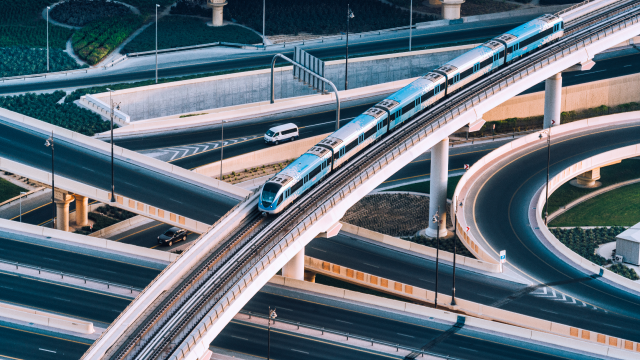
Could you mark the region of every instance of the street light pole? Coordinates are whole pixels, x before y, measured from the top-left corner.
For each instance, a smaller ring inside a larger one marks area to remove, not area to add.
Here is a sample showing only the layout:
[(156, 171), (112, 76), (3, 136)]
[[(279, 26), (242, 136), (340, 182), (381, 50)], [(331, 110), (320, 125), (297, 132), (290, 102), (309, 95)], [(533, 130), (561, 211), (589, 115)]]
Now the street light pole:
[[(550, 129), (547, 133), (547, 146), (548, 150), (547, 165), (547, 172), (546, 187), (546, 191), (545, 212), (545, 225), (547, 225), (548, 211), (549, 191), (549, 187), (550, 157), (550, 142), (551, 138), (550, 133)], [(552, 122), (553, 124), (553, 119)]]
[(346, 47), (345, 68), (345, 90), (348, 90), (348, 45), (349, 31), (349, 27), (350, 19), (354, 17), (354, 13), (350, 10), (349, 3), (348, 5), (347, 22), (346, 43)]
[[(455, 297), (455, 281), (456, 263), (457, 241), (457, 227), (455, 219), (454, 222), (454, 235), (453, 239), (454, 243), (453, 264), (453, 270), (452, 295), (451, 306), (456, 306)], [(454, 215), (456, 213), (457, 209), (457, 203), (453, 205), (456, 206), (456, 211), (454, 211)], [(457, 196), (455, 200), (457, 201)]]
[(266, 15), (266, 0), (263, 0), (263, 30), (262, 34), (263, 42), (264, 49), (266, 50), (266, 40), (265, 33)]
[(55, 175), (54, 168), (54, 147), (53, 130), (51, 134), (51, 135), (45, 142), (45, 146), (50, 147), (51, 147), (51, 156), (52, 164), (51, 162), (52, 178), (52, 191), (51, 195), (52, 211), (52, 229), (56, 228), (55, 227), (56, 208), (55, 201), (55, 194), (54, 173)]
[(21, 206), (22, 200), (23, 195), (27, 193), (28, 192), (20, 192), (20, 205), (19, 209), (20, 213), (20, 222), (22, 222), (22, 210)]
[(155, 40), (156, 50), (156, 58), (155, 81), (156, 85), (158, 82), (158, 14), (157, 12), (160, 5), (156, 3), (156, 9), (155, 28), (156, 42)]
[[(110, 106), (111, 110), (110, 114), (111, 120), (111, 178), (112, 182), (111, 197), (111, 202), (114, 203), (116, 202), (115, 195), (114, 172), (114, 141), (113, 137), (114, 121), (114, 104), (112, 100), (112, 94), (113, 90), (107, 88), (110, 94)], [(119, 103), (118, 106), (119, 109)]]
[(47, 6), (47, 34), (46, 38), (47, 48), (47, 71), (48, 73), (50, 69), (49, 64), (49, 12), (50, 8), (51, 7)]
[(437, 308), (438, 285), (438, 278), (439, 256), (439, 243), (440, 221), (440, 217), (439, 215), (440, 207), (438, 207), (438, 210), (434, 216), (432, 221), (437, 224), (436, 241), (437, 239), (436, 246), (436, 265), (435, 276), (436, 274), (435, 283), (435, 291), (434, 308)]
[(224, 120), (222, 120), (221, 125), (222, 125), (221, 132), (221, 152), (220, 171), (220, 181), (222, 181), (222, 176), (223, 158), (224, 139)]
[(267, 360), (270, 360), (270, 328), (271, 322), (272, 318), (274, 321), (277, 316), (275, 307), (273, 310), (269, 307), (268, 324), (268, 355)]
[(410, 2), (410, 26), (409, 47), (409, 51), (411, 51), (412, 45), (412, 9), (412, 0)]

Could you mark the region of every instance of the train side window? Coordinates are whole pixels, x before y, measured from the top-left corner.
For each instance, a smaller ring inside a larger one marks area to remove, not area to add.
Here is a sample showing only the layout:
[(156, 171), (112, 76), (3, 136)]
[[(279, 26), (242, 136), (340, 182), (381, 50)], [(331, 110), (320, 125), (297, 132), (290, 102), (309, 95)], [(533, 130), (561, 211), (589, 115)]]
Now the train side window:
[(291, 188), (291, 192), (293, 193), (299, 189), (303, 184), (302, 181), (299, 181), (295, 183)]
[(476, 63), (475, 65), (474, 63), (473, 70), (474, 73), (480, 70), (480, 63)]
[(434, 95), (436, 95), (441, 91), (440, 88), (440, 84), (438, 84), (434, 86)]
[(282, 204), (283, 198), (283, 194), (281, 194), (279, 198), (277, 203), (278, 205)]

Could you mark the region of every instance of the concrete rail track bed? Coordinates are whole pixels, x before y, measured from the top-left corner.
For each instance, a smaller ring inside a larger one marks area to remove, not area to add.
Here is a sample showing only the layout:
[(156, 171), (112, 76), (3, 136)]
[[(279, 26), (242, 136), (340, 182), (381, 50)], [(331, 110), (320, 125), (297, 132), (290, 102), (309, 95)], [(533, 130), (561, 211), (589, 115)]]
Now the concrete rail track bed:
[[(420, 115), (392, 134), (383, 142), (373, 145), (369, 150), (353, 159), (348, 166), (335, 171), (328, 179), (271, 222), (270, 226), (248, 241), (246, 246), (226, 261), (235, 263), (235, 272), (216, 275), (221, 279), (227, 279), (226, 284), (220, 283), (207, 293), (216, 294), (207, 301), (201, 298), (201, 303), (207, 302), (211, 306), (197, 310), (178, 307), (172, 310), (171, 324), (188, 324), (177, 331), (163, 326), (153, 336), (154, 341), (144, 341), (145, 334), (124, 332), (122, 337), (129, 338), (135, 337), (140, 340), (134, 351), (119, 354), (111, 352), (108, 356), (114, 358), (130, 358), (141, 355), (146, 356), (150, 355), (159, 348), (168, 350), (164, 353), (173, 353), (173, 358), (180, 359), (184, 357), (183, 350), (192, 347), (181, 343), (189, 337), (191, 342), (199, 342), (202, 335), (190, 335), (192, 331), (211, 310), (215, 308), (215, 318), (219, 317), (219, 311), (229, 311), (228, 306), (235, 301), (236, 293), (242, 291), (249, 291), (245, 287), (254, 280), (253, 275), (248, 278), (249, 271), (261, 261), (267, 264), (294, 240), (294, 235), (289, 232), (300, 224), (312, 224), (314, 219), (323, 215), (353, 189), (359, 183), (353, 179), (359, 177), (371, 166), (379, 170), (389, 162), (388, 157), (383, 163), (378, 160), (390, 154), (400, 154), (411, 146), (413, 137), (419, 141), (428, 136), (427, 126), (437, 125), (436, 131), (456, 114), (460, 113), (459, 106), (468, 102), (475, 103), (490, 96), (484, 89), (490, 89), (495, 93), (504, 86), (508, 86), (511, 74), (519, 72), (520, 79), (528, 74), (528, 68), (535, 69), (533, 65), (542, 60), (551, 63), (547, 58), (557, 53), (569, 54), (583, 46), (585, 41), (593, 42), (592, 34), (609, 28), (614, 24), (637, 22), (638, 9), (634, 8), (619, 16), (610, 15), (621, 9), (608, 10), (604, 15), (595, 15), (595, 20), (601, 21), (586, 31), (579, 31), (583, 27), (571, 25), (567, 28), (565, 37), (559, 40), (554, 46), (543, 49), (497, 72), (491, 77), (482, 80), (458, 94), (452, 96), (449, 104), (445, 103), (438, 105), (428, 114)], [(216, 301), (223, 298), (230, 303), (222, 306)], [(178, 335), (173, 338), (160, 341), (166, 335)], [(157, 324), (155, 318), (147, 318), (146, 322)], [(192, 299), (185, 299), (182, 304), (193, 304)], [(185, 317), (197, 313), (198, 317), (187, 319)], [(227, 289), (235, 289), (232, 294), (227, 294)], [(244, 286), (236, 283), (244, 278)], [(221, 263), (221, 270), (230, 265)], [(273, 248), (280, 243), (280, 249)], [(144, 325), (147, 329), (153, 325)], [(222, 315), (227, 320), (229, 315)], [(361, 176), (359, 184), (364, 180)], [(176, 347), (180, 348), (176, 354)]]

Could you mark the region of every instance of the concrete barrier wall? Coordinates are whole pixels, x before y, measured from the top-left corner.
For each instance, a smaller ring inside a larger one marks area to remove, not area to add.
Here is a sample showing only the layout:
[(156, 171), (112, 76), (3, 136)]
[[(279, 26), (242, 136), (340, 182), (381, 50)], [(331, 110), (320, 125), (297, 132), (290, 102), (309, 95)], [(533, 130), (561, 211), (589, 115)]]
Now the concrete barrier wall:
[[(457, 201), (466, 199), (469, 190), (478, 176), (494, 164), (498, 160), (511, 152), (533, 143), (539, 142), (540, 132), (536, 132), (520, 138), (519, 138), (500, 147), (483, 157), (467, 170), (458, 183), (454, 192), (453, 199)], [(624, 113), (591, 118), (553, 127), (552, 132), (553, 136), (581, 129), (585, 129), (591, 127), (598, 127), (634, 121), (640, 118), (640, 111)], [(455, 208), (452, 207), (450, 217), (455, 220), (459, 236), (467, 248), (477, 257), (485, 261), (493, 263), (497, 263), (498, 254), (489, 254), (482, 250), (482, 245), (480, 245), (473, 231), (467, 231), (467, 227), (471, 228), (472, 224), (465, 216), (464, 211), (453, 213)]]
[(95, 332), (92, 322), (41, 311), (0, 302), (0, 316), (11, 319), (39, 325), (47, 326), (63, 330), (86, 334), (91, 334)]
[[(115, 91), (112, 94), (114, 102), (120, 102), (122, 111), (130, 116), (131, 121), (154, 118), (176, 114), (201, 111), (203, 110), (270, 100), (271, 69), (265, 69), (168, 83)], [(476, 45), (465, 45), (445, 48), (349, 59), (349, 83), (351, 88), (355, 88), (400, 80), (422, 75), (436, 67), (463, 53)], [(274, 69), (274, 77), (276, 98), (286, 98), (316, 93), (305, 84), (293, 78), (291, 65)], [(325, 62), (325, 77), (333, 82), (339, 91), (344, 89), (344, 60)], [(104, 103), (109, 103), (109, 92), (92, 95)]]
[[(436, 257), (436, 249), (394, 237), (379, 233), (350, 224), (342, 222), (342, 231), (353, 234), (375, 241), (400, 248), (413, 251), (431, 257)], [(460, 255), (456, 255), (456, 263), (482, 271), (497, 273), (499, 272), (499, 266), (500, 265)], [(453, 263), (453, 253), (441, 250), (439, 251), (439, 259)]]
[[(243, 171), (250, 168), (297, 158), (317, 143), (330, 134), (324, 134), (283, 144), (252, 152), (223, 160), (222, 169), (225, 174), (235, 171)], [(193, 171), (199, 174), (212, 177), (220, 177), (220, 160), (213, 163), (195, 168)]]
[[(579, 175), (587, 171), (610, 164), (611, 162), (640, 156), (640, 144), (636, 144), (605, 152), (577, 163), (567, 168), (549, 180), (549, 196), (562, 185)], [(597, 265), (582, 257), (577, 254), (562, 243), (551, 233), (541, 217), (541, 211), (535, 211), (535, 219), (542, 236), (556, 249), (570, 260), (588, 272), (598, 274), (603, 270), (603, 277), (628, 289), (630, 289), (640, 294), (640, 284)], [(543, 209), (546, 199), (546, 187), (542, 187), (532, 201), (535, 205), (535, 209)]]
[(126, 229), (131, 227), (138, 226), (149, 223), (155, 220), (139, 215), (128, 219), (127, 219), (107, 227), (87, 235), (91, 237), (106, 238), (114, 234), (120, 233)]
[[(144, 155), (118, 146), (114, 146), (114, 155), (144, 166), (171, 174), (182, 178), (209, 186), (214, 189), (218, 189), (232, 197), (236, 197), (238, 200), (243, 199), (251, 193), (246, 190), (230, 184), (197, 174), (188, 170)], [(42, 130), (45, 133), (49, 134), (53, 133), (55, 137), (63, 137), (67, 139), (81, 144), (89, 148), (93, 148), (108, 154), (111, 152), (111, 145), (102, 141), (50, 124), (0, 107), (0, 115), (13, 121), (21, 123), (26, 126)], [(109, 199), (101, 197), (93, 199)], [(49, 182), (40, 180), (41, 182), (50, 183)]]
[[(110, 101), (109, 103), (108, 98), (106, 103), (95, 97), (93, 95), (87, 94), (80, 98), (79, 102), (90, 110), (95, 112), (101, 115), (102, 117), (110, 120), (111, 114)], [(113, 108), (113, 116), (114, 122), (119, 126), (126, 126), (130, 121), (130, 116), (120, 110)]]
[[(624, 76), (596, 81), (562, 88), (562, 112), (591, 108), (600, 105), (612, 106), (632, 102), (640, 102), (640, 74), (633, 74)], [(544, 91), (530, 94), (522, 95), (513, 98), (483, 115), (484, 121), (493, 121), (516, 117), (522, 117), (540, 116), (544, 114)]]
[(0, 228), (10, 229), (17, 231), (39, 236), (49, 237), (62, 240), (121, 252), (130, 255), (146, 257), (152, 259), (168, 262), (174, 261), (179, 256), (176, 254), (137, 246), (129, 244), (121, 243), (109, 240), (82, 235), (49, 228), (12, 221), (4, 219), (0, 219)]
[[(550, 322), (482, 305), (457, 298), (456, 302), (460, 305), (454, 308), (445, 305), (438, 309), (412, 303), (405, 302), (309, 282), (282, 277), (276, 275), (271, 279), (270, 283), (363, 303), (455, 323), (460, 313), (465, 314), (465, 326), (471, 326), (512, 336), (516, 336), (527, 339), (532, 339), (581, 351), (587, 351), (598, 355), (607, 356), (623, 359), (636, 359), (636, 352), (640, 350), (637, 343), (560, 324)], [(408, 299), (406, 285), (401, 284), (406, 287), (401, 291), (388, 292)], [(442, 294), (438, 294), (439, 301), (450, 302), (450, 297)], [(369, 281), (357, 281), (358, 285), (370, 287)], [(332, 270), (325, 274), (338, 278), (337, 273)], [(419, 289), (412, 288), (408, 291), (419, 293)], [(346, 272), (344, 268), (339, 268), (339, 272)], [(424, 298), (417, 301), (424, 302)]]

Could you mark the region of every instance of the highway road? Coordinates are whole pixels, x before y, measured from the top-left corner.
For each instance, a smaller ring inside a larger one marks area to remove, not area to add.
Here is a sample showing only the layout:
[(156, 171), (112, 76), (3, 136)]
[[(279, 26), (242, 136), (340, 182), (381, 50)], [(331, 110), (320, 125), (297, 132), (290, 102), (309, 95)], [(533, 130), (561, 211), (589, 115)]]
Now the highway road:
[[(301, 139), (331, 132), (335, 130), (335, 111), (327, 111), (304, 116), (285, 117), (281, 119), (241, 125), (228, 124), (225, 128), (225, 139), (235, 139), (255, 135), (260, 137), (224, 147), (225, 159), (248, 152), (259, 150), (272, 145), (267, 145), (263, 142), (262, 137), (268, 128), (280, 124), (292, 122), (301, 128), (300, 133)], [(163, 149), (206, 142), (217, 141), (221, 139), (220, 129), (209, 129), (192, 132), (145, 137), (115, 141), (117, 145), (133, 150), (145, 153), (161, 152)], [(599, 61), (590, 71), (582, 72), (572, 72), (563, 74), (563, 86), (568, 86), (637, 73), (640, 72), (640, 54)], [(190, 169), (220, 160), (220, 149), (210, 149), (193, 154), (193, 149), (187, 157), (177, 158), (170, 163)], [(341, 124), (343, 125), (369, 108), (374, 103), (350, 107), (341, 109)], [(542, 83), (532, 88), (528, 92), (545, 90)]]
[[(497, 257), (497, 252), (505, 249), (507, 253), (507, 266), (536, 284), (540, 284), (555, 289), (557, 297), (569, 297), (606, 311), (606, 315), (597, 321), (599, 312), (594, 312), (588, 317), (585, 313), (583, 323), (592, 321), (600, 331), (640, 342), (640, 333), (637, 326), (640, 322), (640, 298), (637, 294), (621, 288), (593, 274), (577, 269), (543, 245), (533, 232), (529, 223), (528, 212), (533, 195), (545, 184), (547, 157), (546, 142), (542, 141), (535, 150), (515, 152), (496, 161), (492, 169), (475, 182), (464, 201), (465, 216), (471, 224), (471, 230), (492, 256)], [(584, 159), (609, 150), (637, 143), (640, 138), (640, 125), (634, 124), (614, 126), (596, 131), (592, 129), (581, 133), (552, 139), (550, 177), (555, 176), (559, 172)], [(557, 313), (556, 317), (568, 316), (569, 310), (556, 306), (548, 309)], [(507, 309), (511, 306), (508, 302), (500, 306)], [(571, 309), (579, 307), (579, 303), (567, 308)]]
[(75, 339), (58, 335), (54, 335), (38, 329), (30, 329), (4, 325), (0, 325), (0, 358), (6, 359), (17, 360), (27, 359), (31, 360), (78, 360), (89, 347), (92, 341), (83, 339)]
[[(288, 48), (273, 48), (268, 50), (208, 51), (209, 58), (202, 58), (197, 54), (203, 50), (192, 52), (193, 56), (188, 56), (186, 52), (161, 56), (158, 75), (162, 77), (171, 77), (202, 73), (234, 70), (269, 66), (274, 55), (280, 52), (292, 58), (293, 49), (290, 45)], [(8, 94), (21, 92), (83, 87), (95, 85), (151, 79), (155, 77), (155, 64), (149, 56), (143, 61), (129, 60), (105, 71), (99, 71), (86, 74), (25, 81), (19, 80), (6, 82), (0, 85), (0, 94)], [(454, 25), (446, 27), (414, 30), (412, 39), (413, 49), (423, 47), (438, 47), (464, 43), (480, 42), (503, 33), (529, 20), (533, 16), (527, 16), (488, 22)], [(394, 51), (408, 50), (408, 31), (401, 31), (391, 35), (371, 36), (360, 39), (356, 35), (350, 38), (349, 51), (350, 57)], [(303, 47), (311, 54), (322, 59), (344, 58), (345, 41), (328, 41), (324, 43), (315, 42)], [(129, 62), (141, 63), (141, 66), (130, 66)]]
[[(130, 160), (116, 157), (115, 164), (116, 179), (115, 184), (116, 193), (135, 199), (162, 209), (176, 213), (204, 223), (213, 223), (236, 204), (238, 200), (221, 192), (198, 183), (191, 182), (167, 173), (143, 166)], [(55, 162), (56, 174), (106, 190), (111, 188), (110, 155), (97, 150), (85, 147), (63, 138), (55, 138)], [(49, 135), (17, 125), (5, 119), (0, 119), (0, 156), (46, 171), (51, 170), (51, 156), (50, 149), (44, 146), (44, 141)], [(210, 206), (193, 206), (204, 202)]]
[(0, 228), (0, 259), (43, 268), (92, 278), (144, 289), (160, 272), (158, 269), (102, 257), (79, 252), (69, 249), (63, 249), (24, 241), (23, 236), (12, 232), (4, 232)]
[[(243, 310), (265, 314), (269, 306), (277, 310), (278, 318), (331, 329), (427, 350), (431, 352), (451, 356), (462, 359), (566, 359), (586, 359), (590, 357), (557, 349), (496, 334), (491, 334), (464, 326), (457, 331), (452, 324), (416, 317), (406, 316), (397, 312), (374, 309), (348, 302), (331, 300), (320, 296), (310, 296), (303, 294), (278, 294), (269, 289), (257, 293)], [(211, 345), (264, 357), (266, 350), (266, 329), (235, 322), (228, 325)], [(335, 348), (316, 339), (310, 340), (279, 333), (277, 337), (274, 358), (299, 359), (291, 349), (308, 352), (310, 358), (321, 358), (324, 351), (335, 351)], [(362, 358), (378, 358), (370, 354), (361, 354)], [(352, 358), (348, 351), (345, 358)]]
[[(589, 301), (583, 297), (575, 300), (571, 297), (553, 296), (552, 288), (557, 290), (556, 286), (549, 286), (534, 290), (523, 284), (472, 270), (458, 267), (456, 271), (456, 297), (530, 316), (586, 329), (636, 341), (640, 340), (640, 329), (632, 327), (619, 327), (628, 321), (628, 317), (617, 313), (606, 311), (602, 308), (591, 306)], [(431, 258), (400, 249), (394, 250), (343, 232), (331, 239), (314, 239), (305, 249), (306, 255), (375, 275), (434, 291), (435, 287), (435, 260)], [(452, 264), (447, 262), (441, 262), (439, 267), (438, 292), (450, 295), (452, 288)]]

